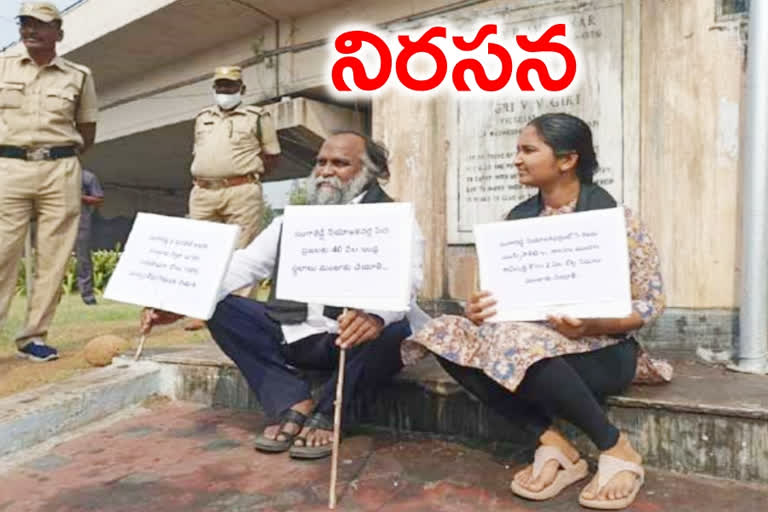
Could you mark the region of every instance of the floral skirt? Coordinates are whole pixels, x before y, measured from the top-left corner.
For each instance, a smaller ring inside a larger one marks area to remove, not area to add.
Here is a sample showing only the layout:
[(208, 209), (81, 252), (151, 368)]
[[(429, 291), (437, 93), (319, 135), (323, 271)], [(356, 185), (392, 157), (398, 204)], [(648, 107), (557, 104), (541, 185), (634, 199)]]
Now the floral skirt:
[[(527, 322), (509, 322), (487, 323), (478, 326), (463, 316), (444, 315), (430, 321), (402, 344), (402, 354), (405, 365), (412, 364), (432, 352), (460, 365), (480, 369), (495, 381), (511, 391), (515, 391), (523, 379), (528, 368), (539, 360), (569, 354), (589, 352), (615, 344), (622, 340), (608, 336), (588, 337), (569, 339), (543, 323)], [(651, 359), (641, 348), (638, 357), (638, 367), (634, 382), (647, 383), (659, 383), (671, 380), (673, 370), (669, 362)]]

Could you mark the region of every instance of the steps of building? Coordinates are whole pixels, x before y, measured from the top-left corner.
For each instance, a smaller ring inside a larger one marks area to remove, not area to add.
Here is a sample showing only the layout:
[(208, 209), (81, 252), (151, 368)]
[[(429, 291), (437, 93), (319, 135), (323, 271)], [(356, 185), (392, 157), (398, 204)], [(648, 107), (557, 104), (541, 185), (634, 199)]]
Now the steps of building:
[[(658, 386), (634, 386), (623, 396), (609, 397), (606, 405), (610, 417), (616, 426), (627, 433), (643, 455), (647, 464), (659, 469), (763, 484), (768, 483), (768, 377), (733, 373), (721, 367), (706, 365), (688, 360), (679, 360), (675, 362), (676, 374), (672, 383)], [(500, 451), (521, 455), (533, 448), (533, 440), (523, 431), (489, 410), (465, 392), (431, 357), (414, 366), (407, 368), (394, 379), (393, 383), (354, 405), (357, 414), (365, 425), (403, 432), (419, 432), (474, 441), (498, 443)], [(244, 409), (259, 409), (259, 405), (239, 371), (229, 359), (214, 344), (192, 350), (156, 352), (149, 355), (150, 359), (172, 369), (176, 376), (173, 380), (175, 398), (216, 406)], [(586, 453), (595, 456), (594, 448), (572, 426), (561, 426)], [(316, 382), (320, 375), (310, 375)]]

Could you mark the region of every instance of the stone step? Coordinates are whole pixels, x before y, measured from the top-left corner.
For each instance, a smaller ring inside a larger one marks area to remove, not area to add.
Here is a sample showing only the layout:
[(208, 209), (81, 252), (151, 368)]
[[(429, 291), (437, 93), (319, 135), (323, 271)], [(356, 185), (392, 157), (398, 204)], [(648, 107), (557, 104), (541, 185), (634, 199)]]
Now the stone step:
[[(650, 466), (682, 473), (697, 474), (747, 482), (768, 483), (768, 377), (731, 373), (722, 368), (689, 361), (676, 361), (676, 377), (672, 383), (659, 386), (634, 386), (623, 396), (608, 398), (607, 405), (610, 417), (621, 430), (627, 432)], [(376, 396), (356, 405), (355, 409), (364, 423), (401, 432), (420, 432), (486, 442), (498, 442), (529, 449), (533, 441), (526, 433), (491, 411), (465, 392), (430, 358), (401, 372), (390, 386), (380, 389)], [(258, 404), (239, 371), (213, 344), (200, 349), (151, 354), (151, 359), (174, 370), (174, 398), (217, 406), (245, 409), (259, 409)], [(594, 455), (591, 445), (571, 427), (563, 425), (567, 433), (574, 438), (583, 450)]]
[[(55, 436), (73, 431), (120, 411), (141, 401), (153, 394), (169, 394), (164, 390), (168, 387), (163, 380), (162, 366), (148, 361), (122, 362), (81, 374), (65, 381), (35, 388), (0, 399), (0, 458), (43, 442)], [(176, 375), (169, 371), (172, 379)]]

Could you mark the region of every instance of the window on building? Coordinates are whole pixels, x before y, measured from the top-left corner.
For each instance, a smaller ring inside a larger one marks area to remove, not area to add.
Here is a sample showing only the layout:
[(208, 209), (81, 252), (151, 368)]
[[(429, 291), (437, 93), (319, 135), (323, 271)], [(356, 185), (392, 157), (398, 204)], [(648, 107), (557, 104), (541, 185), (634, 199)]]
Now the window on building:
[(718, 17), (739, 15), (748, 13), (749, 5), (750, 0), (717, 0), (717, 5)]

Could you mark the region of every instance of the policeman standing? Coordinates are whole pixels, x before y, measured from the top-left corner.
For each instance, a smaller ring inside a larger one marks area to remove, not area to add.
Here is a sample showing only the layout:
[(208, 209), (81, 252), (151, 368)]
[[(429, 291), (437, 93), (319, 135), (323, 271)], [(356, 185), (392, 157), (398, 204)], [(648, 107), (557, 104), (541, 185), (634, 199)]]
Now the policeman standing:
[[(247, 88), (242, 79), (242, 69), (237, 66), (226, 66), (215, 69), (213, 86), (216, 105), (202, 110), (196, 118), (194, 141), (194, 158), (191, 169), (194, 184), (189, 201), (189, 214), (192, 219), (213, 221), (239, 225), (241, 229), (238, 248), (246, 247), (260, 231), (263, 206), (261, 178), (272, 169), (280, 153), (280, 148), (275, 127), (270, 115), (259, 106), (244, 106), (241, 99)], [(202, 322), (194, 321), (186, 325), (188, 331), (203, 327)]]
[(93, 78), (88, 68), (56, 56), (56, 45), (63, 37), (61, 14), (54, 4), (46, 2), (24, 2), (18, 16), (21, 40), (24, 46), (18, 53), (0, 56), (0, 204), (2, 208), (0, 219), (0, 324), (4, 321), (14, 294), (18, 267), (31, 217), (37, 217), (36, 277), (28, 301), (27, 316), (22, 330), (16, 338), (19, 356), (36, 361), (47, 361), (58, 357), (57, 351), (45, 342), (61, 290), (61, 284), (76, 236), (80, 214), (81, 168), (78, 155), (92, 145), (95, 137), (98, 108)]
[(82, 174), (82, 200), (81, 214), (75, 248), (77, 264), (77, 285), (83, 302), (87, 305), (97, 305), (93, 287), (93, 266), (91, 256), (91, 243), (92, 217), (95, 209), (104, 204), (104, 193), (101, 185), (96, 175), (84, 168)]

